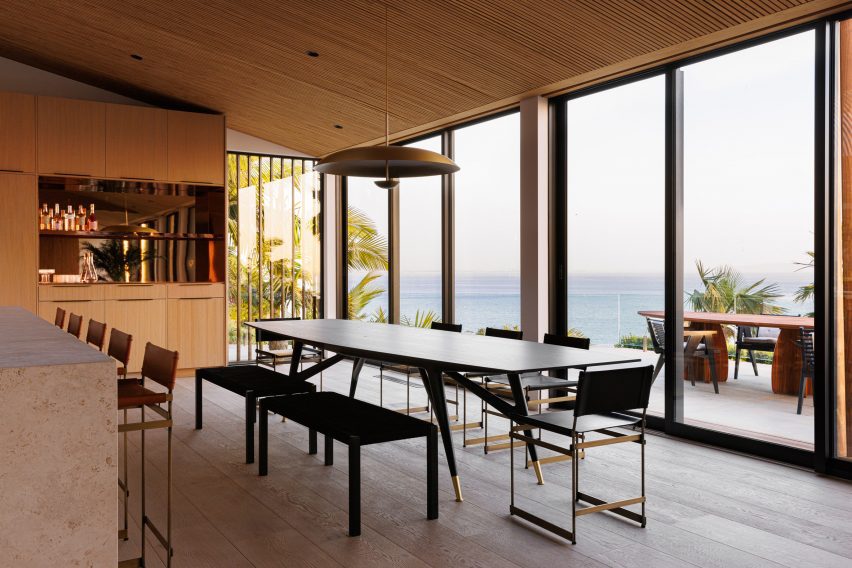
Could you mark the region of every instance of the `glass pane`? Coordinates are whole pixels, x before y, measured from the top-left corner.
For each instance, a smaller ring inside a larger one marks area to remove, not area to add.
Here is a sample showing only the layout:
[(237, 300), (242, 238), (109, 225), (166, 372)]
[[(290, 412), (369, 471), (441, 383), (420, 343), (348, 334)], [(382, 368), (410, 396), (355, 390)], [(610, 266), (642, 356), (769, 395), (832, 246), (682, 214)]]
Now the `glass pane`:
[[(660, 355), (655, 352), (645, 317), (638, 312), (664, 309), (665, 79), (660, 76), (572, 100), (567, 103), (567, 119), (568, 317), (569, 335), (589, 337), (593, 349), (612, 351), (628, 357), (640, 355), (643, 361), (654, 365)], [(649, 411), (662, 415), (664, 411), (664, 380), (657, 380), (654, 385)]]
[(353, 177), (349, 177), (347, 182), (348, 216), (348, 318), (372, 321), (387, 322), (389, 306), (388, 285), (388, 191), (377, 187), (372, 179)]
[(455, 160), (461, 169), (455, 176), (455, 318), (465, 332), (483, 332), (485, 327), (517, 327), (520, 323), (520, 216), (519, 211), (520, 189), (519, 167), (520, 147), (519, 113), (509, 115), (455, 130)]
[(836, 212), (839, 217), (835, 223), (837, 228), (834, 289), (835, 293), (836, 365), (835, 405), (836, 411), (835, 439), (836, 457), (852, 460), (852, 357), (847, 356), (852, 353), (852, 132), (852, 46), (852, 20), (846, 20), (840, 23), (840, 65), (839, 72), (840, 94), (840, 118), (837, 122), (840, 126), (840, 182), (837, 192)]
[[(813, 301), (805, 292), (812, 283), (813, 217), (814, 33), (807, 32), (684, 67), (684, 227), (685, 355), (684, 414), (686, 423), (812, 450), (813, 446), (813, 407), (809, 386), (802, 413), (797, 415), (797, 395), (802, 374), (802, 355), (800, 326), (812, 328), (813, 320), (790, 317), (813, 312)], [(714, 374), (718, 384), (718, 395), (713, 386)]]
[[(427, 177), (402, 179), (400, 185), (400, 244), (400, 323), (428, 328), (432, 321), (440, 321), (442, 311), (441, 260), (441, 191), (442, 183), (440, 175)], [(409, 145), (441, 153), (441, 139), (437, 136)]]

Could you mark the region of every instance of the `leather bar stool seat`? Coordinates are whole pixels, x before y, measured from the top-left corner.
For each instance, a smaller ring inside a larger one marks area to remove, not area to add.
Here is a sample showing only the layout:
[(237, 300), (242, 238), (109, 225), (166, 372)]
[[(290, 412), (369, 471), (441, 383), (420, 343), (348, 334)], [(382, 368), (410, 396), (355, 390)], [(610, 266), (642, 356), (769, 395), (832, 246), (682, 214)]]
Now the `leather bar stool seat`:
[(118, 379), (118, 410), (137, 407), (144, 405), (164, 403), (168, 401), (168, 393), (164, 392), (157, 392), (146, 388), (140, 384), (138, 379)]

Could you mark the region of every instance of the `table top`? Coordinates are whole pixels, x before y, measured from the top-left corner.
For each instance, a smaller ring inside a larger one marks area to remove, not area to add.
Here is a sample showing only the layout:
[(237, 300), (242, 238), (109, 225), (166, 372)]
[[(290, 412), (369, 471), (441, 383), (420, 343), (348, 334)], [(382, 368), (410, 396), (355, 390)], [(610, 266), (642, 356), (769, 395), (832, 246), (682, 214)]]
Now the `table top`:
[[(801, 327), (808, 329), (813, 329), (815, 324), (814, 318), (810, 317), (777, 315), (745, 314), (701, 312), (684, 312), (684, 321), (699, 323), (720, 324), (727, 324), (784, 329), (797, 329)], [(640, 316), (664, 319), (665, 311), (638, 311)]]
[(110, 360), (107, 356), (50, 323), (36, 316), (23, 308), (4, 306), (0, 308), (0, 368), (17, 368), (94, 363), (102, 363)]
[(345, 355), (444, 371), (500, 373), (515, 373), (639, 362), (639, 357), (628, 357), (610, 352), (605, 353), (532, 342), (396, 325), (337, 319), (246, 322), (248, 326)]

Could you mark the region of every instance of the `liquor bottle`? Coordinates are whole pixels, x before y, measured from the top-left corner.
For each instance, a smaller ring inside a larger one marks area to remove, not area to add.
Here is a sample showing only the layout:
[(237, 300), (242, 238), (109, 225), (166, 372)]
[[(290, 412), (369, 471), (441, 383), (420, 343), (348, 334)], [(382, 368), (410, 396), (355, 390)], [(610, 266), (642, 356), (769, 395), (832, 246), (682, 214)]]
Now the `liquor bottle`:
[(51, 217), (49, 209), (47, 203), (43, 203), (39, 212), (39, 222), (40, 230), (47, 230), (51, 229)]
[(81, 203), (78, 207), (76, 218), (77, 230), (80, 231), (87, 231), (87, 222), (88, 220), (85, 206)]
[(60, 206), (57, 202), (55, 205), (53, 217), (52, 222), (54, 230), (62, 230), (62, 216), (60, 210)]
[(95, 205), (90, 203), (90, 212), (88, 218), (89, 229), (87, 230), (94, 231), (98, 231), (98, 223), (95, 212)]
[(73, 210), (73, 206), (69, 203), (67, 206), (65, 215), (64, 216), (64, 231), (74, 231), (75, 229), (76, 216)]

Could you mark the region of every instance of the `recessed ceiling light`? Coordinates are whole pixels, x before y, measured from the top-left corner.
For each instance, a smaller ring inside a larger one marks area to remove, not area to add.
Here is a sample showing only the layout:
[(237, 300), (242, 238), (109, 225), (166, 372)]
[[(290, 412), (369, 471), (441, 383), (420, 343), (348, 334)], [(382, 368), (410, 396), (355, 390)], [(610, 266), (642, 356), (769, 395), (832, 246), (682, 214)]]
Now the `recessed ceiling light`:
[(134, 53), (130, 55), (131, 58), (138, 61), (142, 61), (143, 59), (143, 57), (141, 55)]
[(340, 124), (335, 124), (333, 125), (335, 129), (343, 129), (344, 127)]
[(305, 53), (310, 57), (315, 58), (319, 56), (319, 53), (315, 51), (311, 50), (309, 50)]

